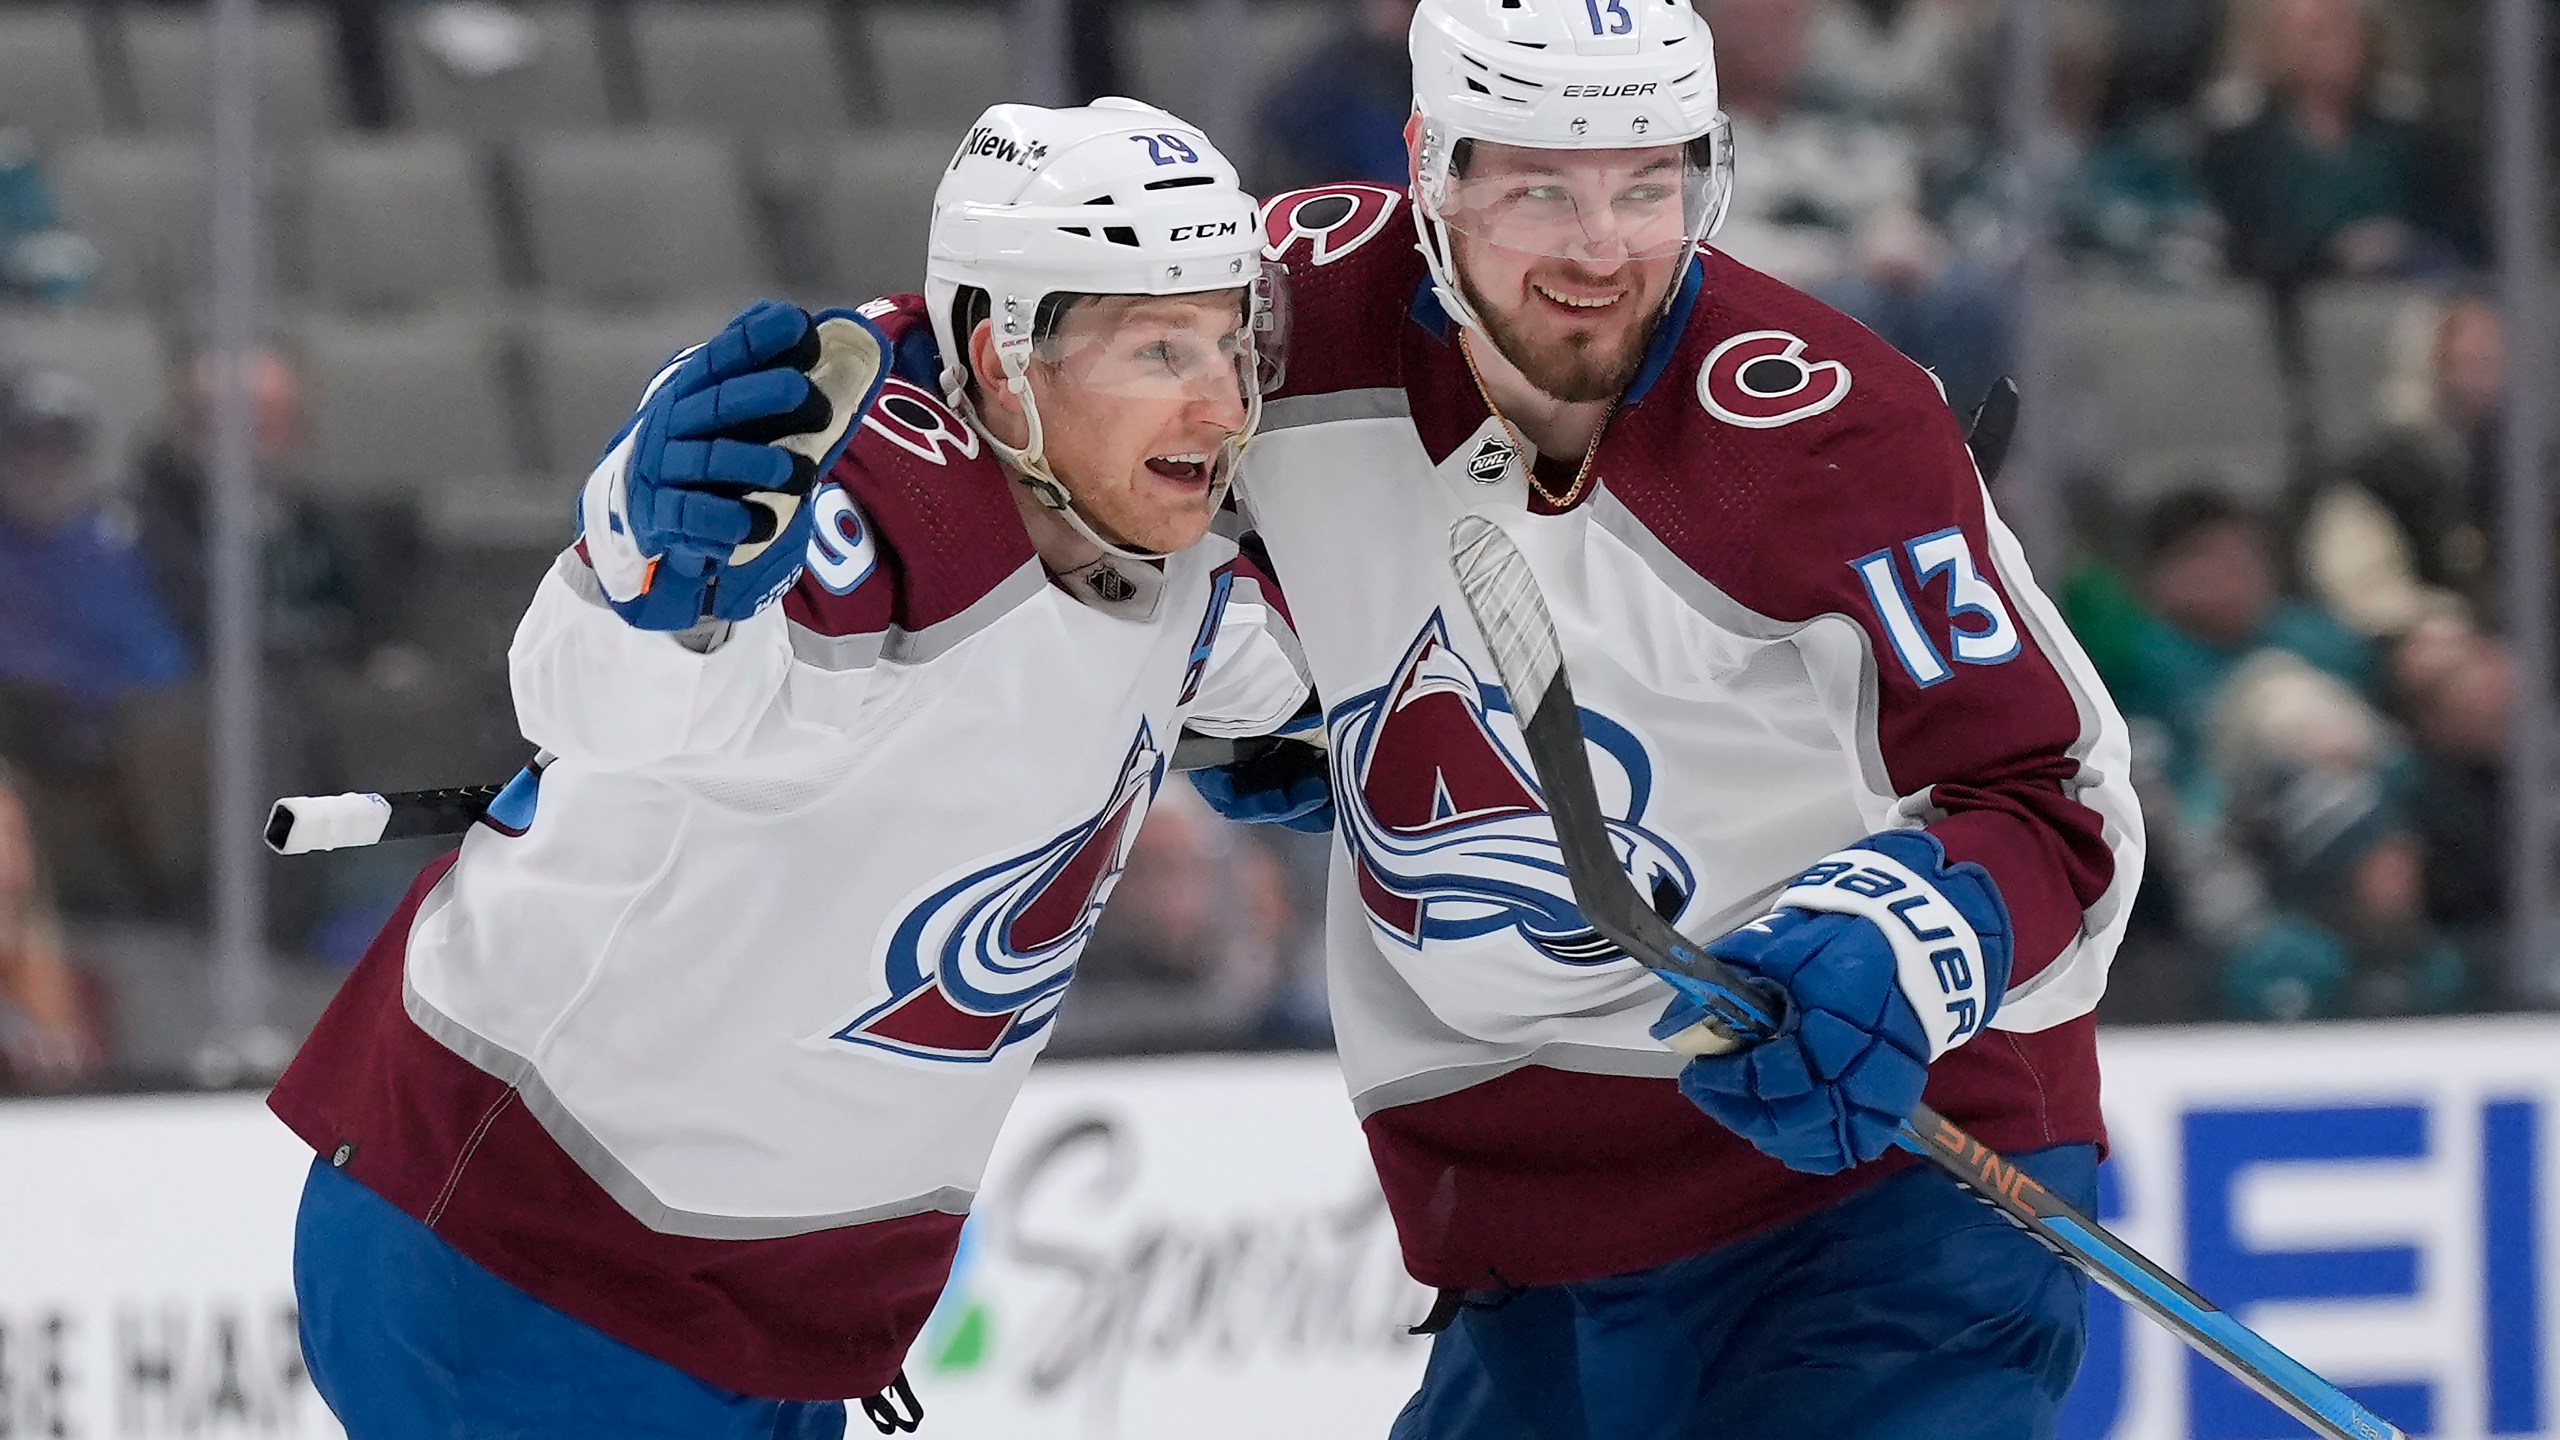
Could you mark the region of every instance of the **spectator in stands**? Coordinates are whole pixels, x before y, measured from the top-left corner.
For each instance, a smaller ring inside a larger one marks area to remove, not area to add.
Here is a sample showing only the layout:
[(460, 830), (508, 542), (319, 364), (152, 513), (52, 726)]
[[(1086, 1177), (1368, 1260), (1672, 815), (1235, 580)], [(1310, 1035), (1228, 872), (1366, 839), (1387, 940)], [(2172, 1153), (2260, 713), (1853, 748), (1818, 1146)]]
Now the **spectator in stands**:
[(1066, 58), (1070, 90), (1074, 103), (1086, 103), (1105, 96), (1130, 94), (1130, 86), (1124, 81), (1118, 42), (1122, 5), (1119, 0), (1065, 0), (1065, 18), (1068, 41)]
[(1072, 1049), (1185, 1048), (1206, 1045), (1319, 1043), (1329, 1036), (1312, 945), (1313, 918), (1267, 828), (1238, 826), (1219, 819), (1185, 786), (1172, 786), (1159, 793), (1082, 960), (1061, 1016), (1059, 1043)]
[(1812, 11), (1802, 85), (1809, 104), (1913, 127), (1925, 135), (1940, 136), (1951, 130), (1981, 131), (1989, 126), (1986, 42), (1997, 7), (1991, 0), (1833, 0)]
[(2214, 711), (2211, 761), (2225, 805), (2221, 826), (2231, 859), (2258, 878), (2268, 908), (2260, 924), (2229, 935), (2221, 990), (2228, 1012), (2243, 1018), (2283, 1019), (2346, 1014), (2383, 1015), (2442, 1012), (2467, 999), (2466, 960), (2427, 914), (2425, 851), (2417, 817), (2417, 770), (2401, 737), (2377, 710), (2342, 681), (2288, 652), (2268, 650), (2238, 667)]
[(31, 137), (21, 130), (0, 126), (0, 302), (31, 301), (66, 304), (81, 300), (98, 266), (97, 252), (87, 241), (61, 224), (50, 188), (42, 175)]
[(2265, 521), (2218, 486), (2200, 483), (2173, 493), (2154, 507), (2144, 526), (2139, 594), (2147, 609), (2118, 669), (2106, 679), (2127, 714), (2154, 717), (2166, 725), (2175, 751), (2170, 770), (2191, 803), (2211, 809), (2207, 760), (2211, 713), (2236, 669), (2262, 651), (2286, 651), (2337, 678), (2360, 698), (2375, 690), (2375, 664), (2367, 643), (2324, 610), (2283, 597), (2273, 538)]
[(1263, 100), (1257, 120), (1261, 184), (1266, 193), (1329, 181), (1361, 180), (1402, 188), (1409, 181), (1404, 129), (1413, 108), (1408, 36), (1417, 0), (1360, 0), (1355, 25), (1309, 53)]
[[(304, 383), (293, 357), (273, 348), (254, 354), (248, 365), (262, 514), (265, 603), (262, 632), (270, 656), (360, 663), (406, 636), (406, 605), (421, 547), (414, 504), (323, 500), (307, 471)], [(210, 618), (205, 565), (211, 516), (210, 461), (213, 432), (214, 360), (206, 355), (183, 367), (174, 425), (144, 451), (132, 490), (143, 523), (142, 540), (188, 640), (202, 648)]]
[(2302, 568), (2312, 587), (2338, 613), (2367, 634), (2393, 637), (2431, 616), (2466, 613), (2485, 622), (2502, 611), (2495, 543), (2503, 497), (2500, 445), (2508, 376), (2503, 318), (2492, 300), (2468, 292), (2429, 306), (2428, 343), (2415, 348), (2424, 359), (2386, 381), (2380, 405), (2390, 427), (2349, 461), (2338, 480), (2316, 497), (2306, 518), (2301, 547)]
[(2230, 227), (2229, 255), (2234, 270), (2283, 283), (2327, 276), (2401, 276), (2446, 272), (2477, 247), (2477, 228), (2468, 204), (2442, 182), (2456, 171), (2398, 105), (2385, 104), (2377, 28), (2367, 0), (2264, 0), (2248, 38), (2245, 67), (2224, 103), (2236, 118), (2206, 146), (2205, 179)]
[[(366, 784), (379, 757), (349, 751), (336, 718), (399, 696), (423, 704), (434, 666), (411, 636), (410, 605), (424, 587), (418, 565), (426, 549), (414, 501), (331, 497), (308, 471), (303, 376), (290, 354), (269, 348), (255, 353), (246, 365), (254, 424), (261, 601), (262, 783), (285, 792)], [(190, 644), (204, 651), (212, 618), (208, 585), (215, 364), (207, 355), (181, 370), (173, 426), (147, 448), (130, 489), (140, 514), (142, 546)], [(341, 952), (396, 902), (403, 863), (359, 851), (296, 862), (271, 874), (268, 915), (277, 944), (323, 956)]]
[(1739, 182), (1717, 248), (1837, 306), (1937, 373), (1954, 403), (1969, 409), (2008, 367), (2008, 332), (1993, 276), (1963, 256), (1925, 208), (1923, 145), (1913, 128), (1818, 105), (1805, 84), (1815, 26), (1824, 0), (1704, 0), (1701, 7), (1715, 30), (1721, 96), (1732, 125)]
[(67, 961), (62, 927), (53, 906), (43, 862), (26, 809), (6, 774), (0, 774), (0, 1088), (61, 1089), (94, 1077), (104, 1065), (104, 1052), (82, 981)]
[(2169, 814), (2153, 816), (2163, 868), (2175, 880), (2189, 935), (2220, 957), (2219, 1008), (2236, 1017), (2274, 1019), (2447, 1008), (2463, 998), (2462, 957), (2428, 922), (2423, 902), (2423, 852), (2408, 810), (2412, 773), (2406, 749), (2371, 700), (2374, 660), (2362, 639), (2316, 607), (2282, 598), (2272, 536), (2264, 521), (2217, 490), (2196, 487), (2163, 500), (2147, 525), (2140, 590), (2150, 615), (2125, 655), (2132, 672), (2107, 677), (2126, 713), (2150, 721), (2166, 742)]
[[(2202, 132), (2184, 113), (2154, 109), (2112, 125), (2104, 121), (2122, 26), (2104, 0), (2059, 0), (2049, 8), (2054, 136), (2062, 151), (2056, 207), (2057, 239), (2064, 253), (2083, 269), (2103, 270), (2133, 282), (2189, 286), (2222, 273), (2222, 227), (2196, 169)], [(2014, 201), (2015, 166), (2005, 153), (1988, 152), (1949, 188), (1949, 224), (1957, 234), (1997, 236)]]
[(24, 370), (0, 374), (0, 753), (13, 763), (54, 863), (65, 903), (79, 913), (165, 913), (190, 909), (195, 898), (187, 881), (197, 859), (195, 760), (202, 750), (183, 720), (195, 659), (164, 607), (127, 515), (110, 502), (99, 475), (97, 407), (84, 384), (64, 374)]
[(2091, 0), (2066, 0), (2053, 10), (2055, 123), (2071, 162), (2058, 202), (2060, 238), (2066, 252), (2084, 264), (2104, 265), (2131, 279), (2178, 284), (2196, 284), (2218, 269), (2222, 225), (2205, 193), (2197, 167), (2200, 137), (2191, 120), (2181, 112), (2154, 109), (2107, 126), (2102, 119), (2119, 53), (2120, 22)]
[(389, 58), (389, 33), (391, 0), (324, 0), (334, 20), (335, 47), (351, 118), (363, 129), (389, 128), (395, 119)]
[(2516, 665), (2504, 646), (2461, 619), (2441, 616), (2420, 623), (2402, 640), (2393, 657), (2394, 690), (2418, 751), (2413, 818), (2425, 847), (2425, 912), (2470, 954), (2478, 974), (2490, 974), (2505, 920), (2510, 827), (2505, 760), (2517, 694)]
[(2108, 128), (2137, 124), (2152, 116), (2188, 111), (2206, 79), (2220, 42), (2226, 7), (2224, 0), (2107, 0), (2116, 44), (2104, 109)]

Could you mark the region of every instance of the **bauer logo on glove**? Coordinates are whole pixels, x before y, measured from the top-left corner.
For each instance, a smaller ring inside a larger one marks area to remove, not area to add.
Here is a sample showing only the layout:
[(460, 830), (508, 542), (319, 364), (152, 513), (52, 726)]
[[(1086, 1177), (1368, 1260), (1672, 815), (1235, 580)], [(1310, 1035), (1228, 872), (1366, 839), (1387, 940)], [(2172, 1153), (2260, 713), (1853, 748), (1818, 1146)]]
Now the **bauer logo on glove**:
[(1922, 1098), (1930, 1063), (1989, 1024), (2011, 972), (2007, 909), (1982, 866), (1948, 863), (1938, 840), (1922, 831), (1874, 835), (1803, 870), (1775, 897), (1770, 913), (1701, 947), (1735, 969), (1785, 990), (1789, 1013), (1778, 1034), (1757, 1047), (1728, 1054), (1706, 1054), (1711, 993), (1681, 976), (1664, 976), (1679, 993), (1651, 1032), (1673, 1049), (1696, 1055), (1679, 1077), (1684, 1096), (1761, 1150), (1795, 1169), (1826, 1175), (1874, 1159), (1892, 1147), (1898, 1127)]

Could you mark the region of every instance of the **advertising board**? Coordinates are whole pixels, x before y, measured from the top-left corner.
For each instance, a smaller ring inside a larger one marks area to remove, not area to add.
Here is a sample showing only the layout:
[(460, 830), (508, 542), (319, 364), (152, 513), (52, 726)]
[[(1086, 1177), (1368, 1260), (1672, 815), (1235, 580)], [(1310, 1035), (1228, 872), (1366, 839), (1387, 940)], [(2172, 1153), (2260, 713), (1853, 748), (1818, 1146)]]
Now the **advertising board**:
[[(1431, 1298), (1407, 1277), (1330, 1057), (1285, 1055), (1049, 1064), (1037, 1070), (999, 1145), (952, 1283), (909, 1362), (931, 1437), (1056, 1436), (1111, 1440), (1382, 1435), (1418, 1378), (1426, 1346), (1404, 1333)], [(2560, 1118), (2560, 1023), (2523, 1020), (2118, 1032), (2104, 1041), (2114, 1158), (2105, 1169), (2107, 1223), (2220, 1303), (2411, 1431), (2461, 1440), (2560, 1440), (2560, 1199), (2549, 1176)], [(138, 1439), (336, 1435), (297, 1361), (289, 1272), (292, 1209), (308, 1154), (249, 1096), (17, 1101), (0, 1114), (0, 1435)], [(2159, 1330), (2102, 1295), (2093, 1306), (2089, 1354), (2062, 1429), (2066, 1440), (2258, 1440), (2304, 1433)]]

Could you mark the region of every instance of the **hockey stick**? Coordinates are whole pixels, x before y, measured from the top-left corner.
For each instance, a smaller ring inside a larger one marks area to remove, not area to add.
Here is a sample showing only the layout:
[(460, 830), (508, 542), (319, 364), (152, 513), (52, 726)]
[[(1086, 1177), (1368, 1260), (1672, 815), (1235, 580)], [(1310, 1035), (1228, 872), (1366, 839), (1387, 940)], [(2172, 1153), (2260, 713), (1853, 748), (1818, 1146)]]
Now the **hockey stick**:
[[(384, 793), (354, 792), (323, 796), (290, 796), (273, 801), (264, 834), (269, 848), (277, 854), (296, 855), (415, 838), (445, 838), (463, 834), (479, 821), (507, 786), (480, 786)], [(1184, 731), (1176, 744), (1170, 768), (1187, 771), (1282, 758), (1288, 747), (1304, 746), (1306, 742), (1272, 735), (1232, 739)]]
[[(1776, 1032), (1784, 1003), (1765, 982), (1749, 979), (1699, 949), (1654, 911), (1630, 881), (1606, 826), (1554, 624), (1525, 557), (1496, 524), (1471, 514), (1457, 521), (1451, 533), (1452, 563), (1460, 588), (1488, 642), (1554, 823), (1575, 902), (1594, 929), (1649, 969), (1674, 972), (1705, 984), (1718, 994), (1708, 1025), (1729, 1053)], [(2407, 1440), (2404, 1435), (2058, 1198), (2027, 1174), (1924, 1104), (1916, 1108), (1898, 1136), (1900, 1145), (1929, 1159), (2037, 1239), (2327, 1440)]]
[(290, 855), (364, 846), (399, 839), (446, 837), (463, 833), (483, 817), (506, 785), (478, 786), (388, 793), (352, 792), (334, 795), (285, 797), (273, 802), (263, 835), (273, 853)]

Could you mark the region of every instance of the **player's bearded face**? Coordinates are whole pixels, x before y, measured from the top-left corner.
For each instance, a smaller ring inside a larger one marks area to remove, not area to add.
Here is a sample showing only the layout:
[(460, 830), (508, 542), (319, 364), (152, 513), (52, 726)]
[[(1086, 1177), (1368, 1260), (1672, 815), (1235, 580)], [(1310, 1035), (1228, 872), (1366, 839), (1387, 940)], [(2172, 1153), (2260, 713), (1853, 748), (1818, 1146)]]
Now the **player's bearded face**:
[(1078, 302), (1061, 317), (1053, 337), (1037, 346), (1029, 377), (1041, 413), (1046, 457), (1088, 521), (1104, 535), (1134, 548), (1167, 553), (1193, 544), (1206, 533), (1215, 509), (1213, 482), (1221, 448), (1246, 425), (1250, 362), (1242, 290), (1169, 297), (1107, 296)]
[(1480, 143), (1473, 145), (1446, 209), (1460, 289), (1502, 354), (1538, 388), (1563, 402), (1611, 400), (1632, 380), (1688, 253), (1688, 208), (1684, 203), (1684, 146), (1619, 150), (1559, 151)]

